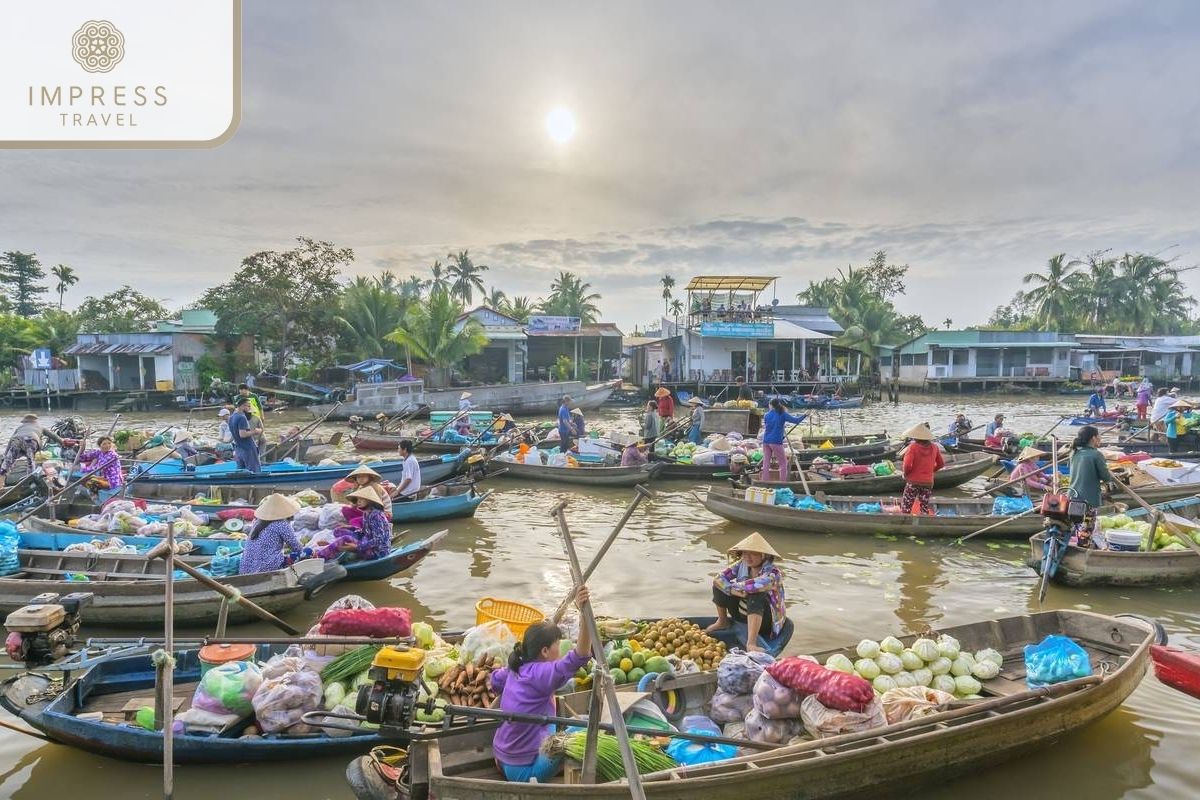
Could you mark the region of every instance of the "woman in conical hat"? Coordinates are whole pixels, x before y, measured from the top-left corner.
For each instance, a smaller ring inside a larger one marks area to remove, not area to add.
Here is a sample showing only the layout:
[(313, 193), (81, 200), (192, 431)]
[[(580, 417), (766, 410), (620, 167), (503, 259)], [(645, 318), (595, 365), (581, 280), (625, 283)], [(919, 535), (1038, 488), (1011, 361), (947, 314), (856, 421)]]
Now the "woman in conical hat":
[(933, 514), (933, 509), (931, 499), (935, 473), (945, 466), (940, 447), (935, 442), (933, 433), (927, 424), (921, 423), (907, 430), (902, 436), (912, 442), (904, 450), (903, 461), (903, 471), (906, 482), (901, 501), (901, 513), (911, 514), (918, 500), (920, 503), (920, 513)]
[(246, 574), (275, 571), (289, 563), (303, 550), (290, 521), (301, 508), (296, 501), (279, 493), (273, 493), (264, 499), (254, 512), (255, 520), (244, 544), (240, 562), (239, 573)]
[(738, 559), (713, 579), (713, 600), (718, 616), (717, 621), (707, 628), (712, 632), (731, 627), (734, 622), (746, 624), (746, 651), (764, 651), (764, 645), (779, 636), (786, 620), (785, 595), (781, 573), (774, 562), (781, 557), (760, 533), (754, 532), (730, 548), (729, 554)]
[(1035, 448), (1027, 446), (1020, 452), (1016, 463), (1008, 478), (1016, 483), (1012, 484), (1019, 491), (1050, 491), (1053, 487), (1052, 479), (1048, 472), (1049, 467), (1039, 467), (1038, 463), (1041, 459), (1048, 458), (1048, 454)]
[(355, 535), (341, 536), (319, 553), (322, 557), (330, 559), (345, 551), (354, 552), (358, 560), (374, 560), (387, 555), (391, 548), (392, 528), (390, 518), (385, 511), (384, 499), (378, 485), (369, 485), (358, 488), (347, 495), (347, 499), (355, 505), (351, 509), (343, 509), (343, 515), (349, 523), (353, 514), (360, 520), (361, 530)]

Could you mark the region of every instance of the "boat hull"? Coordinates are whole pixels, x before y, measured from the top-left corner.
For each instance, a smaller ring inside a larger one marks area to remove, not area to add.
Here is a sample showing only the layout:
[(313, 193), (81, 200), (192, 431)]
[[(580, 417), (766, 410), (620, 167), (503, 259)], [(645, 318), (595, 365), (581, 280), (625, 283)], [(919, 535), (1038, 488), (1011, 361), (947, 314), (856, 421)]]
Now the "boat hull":
[[(586, 410), (599, 408), (620, 384), (618, 380), (588, 386), (580, 381), (562, 382), (509, 384), (489, 386), (468, 387), (472, 395), (471, 400), (474, 406), (515, 414), (528, 415), (551, 414), (557, 410), (564, 395), (572, 397), (572, 406)], [(333, 420), (347, 420), (354, 416), (372, 418), (379, 414), (394, 415), (404, 410), (406, 397), (391, 403), (368, 403), (360, 404), (350, 401), (336, 407), (332, 404), (309, 405), (309, 410), (315, 417)], [(456, 411), (463, 388), (444, 390), (424, 389), (424, 401), (431, 411)]]
[[(834, 478), (824, 478), (809, 474), (808, 479), (808, 489), (814, 492), (820, 491), (832, 496), (880, 495), (901, 493), (906, 481), (901, 473), (892, 475)], [(935, 473), (933, 489), (939, 490), (957, 487), (985, 473), (996, 465), (998, 459), (986, 454), (970, 454), (950, 463), (943, 469)], [(801, 481), (790, 481), (785, 483), (755, 479), (753, 484), (773, 488), (786, 487), (801, 493), (806, 489)]]
[[(1200, 554), (1190, 550), (1185, 551), (1127, 552), (1087, 549), (1069, 545), (1061, 563), (1052, 579), (1056, 583), (1074, 588), (1099, 585), (1141, 587), (1193, 583), (1200, 579)], [(1030, 538), (1029, 565), (1038, 571), (1043, 555), (1044, 534), (1038, 534)]]
[(542, 465), (531, 465), (512, 462), (492, 462), (491, 467), (498, 477), (534, 482), (547, 482), (577, 485), (620, 487), (632, 486), (654, 480), (662, 466), (657, 462), (638, 467), (553, 467)]

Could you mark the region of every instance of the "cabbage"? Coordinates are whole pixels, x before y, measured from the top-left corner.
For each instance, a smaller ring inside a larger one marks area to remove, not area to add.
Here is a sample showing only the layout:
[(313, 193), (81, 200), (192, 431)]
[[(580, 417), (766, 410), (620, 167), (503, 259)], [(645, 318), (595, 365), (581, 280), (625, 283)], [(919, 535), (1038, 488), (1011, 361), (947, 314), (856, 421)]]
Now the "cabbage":
[(886, 674), (893, 675), (900, 672), (903, 668), (903, 664), (898, 656), (887, 652), (883, 652), (877, 657), (876, 661), (881, 671)]
[(1097, 521), (1101, 528), (1106, 530), (1115, 527), (1115, 518), (1111, 516), (1099, 516)]
[(829, 657), (825, 663), (826, 668), (840, 672), (847, 673), (852, 673), (854, 670), (854, 665), (846, 655), (838, 653)]
[(880, 675), (872, 681), (873, 688), (877, 692), (882, 693), (897, 688), (895, 680), (891, 675)]
[(928, 665), (929, 670), (936, 676), (943, 675), (949, 673), (951, 669), (952, 663), (948, 658), (943, 657), (939, 657)]
[(929, 687), (933, 680), (933, 673), (927, 668), (923, 667), (912, 671), (912, 674), (917, 686)]
[(899, 654), (905, 670), (915, 670), (924, 666), (924, 660), (912, 650), (907, 649)]
[(994, 678), (998, 676), (1000, 668), (993, 661), (976, 661), (971, 671), (971, 675), (980, 680), (986, 680)]
[(916, 640), (913, 644), (911, 649), (915, 653), (925, 662), (931, 662), (936, 660), (940, 654), (936, 642), (930, 639), (922, 638)]
[(991, 648), (986, 648), (975, 653), (974, 657), (977, 663), (981, 661), (988, 661), (993, 663), (998, 667), (1003, 667), (1003, 656), (997, 651)]
[(1125, 527), (1134, 521), (1126, 514), (1119, 514), (1108, 518), (1112, 522), (1108, 527), (1119, 528)]
[(881, 671), (878, 664), (873, 660), (869, 658), (861, 658), (854, 663), (854, 671), (861, 677), (867, 680), (873, 680), (880, 675)]
[(874, 659), (880, 654), (880, 644), (872, 640), (864, 639), (857, 645), (856, 652), (860, 659)]
[(970, 675), (975, 663), (973, 657), (966, 653), (962, 653), (959, 657), (952, 662), (950, 674), (956, 677)]
[(945, 675), (934, 675), (930, 688), (952, 694), (956, 691), (956, 686), (955, 679), (946, 673)]
[(916, 686), (917, 682), (910, 671), (901, 671), (894, 676), (895, 683), (898, 688), (910, 688)]
[(327, 710), (331, 710), (343, 702), (346, 697), (347, 693), (346, 687), (340, 682), (334, 681), (325, 687), (323, 694), (324, 701), (322, 706)]
[(980, 682), (970, 675), (962, 675), (954, 678), (956, 693), (960, 695), (967, 695), (978, 694), (982, 688)]
[(899, 656), (905, 648), (902, 642), (898, 639), (892, 636), (888, 636), (880, 642), (880, 649), (885, 652), (891, 653)]
[(960, 652), (960, 646), (958, 641), (954, 638), (947, 635), (941, 635), (937, 641), (938, 650), (940, 655), (952, 661), (957, 658)]

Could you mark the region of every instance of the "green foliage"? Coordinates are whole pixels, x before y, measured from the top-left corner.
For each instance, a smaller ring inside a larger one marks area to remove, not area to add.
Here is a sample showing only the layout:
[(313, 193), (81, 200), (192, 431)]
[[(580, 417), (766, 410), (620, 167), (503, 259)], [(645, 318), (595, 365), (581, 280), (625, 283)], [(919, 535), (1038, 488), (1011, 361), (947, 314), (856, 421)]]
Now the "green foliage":
[(458, 298), (466, 305), (471, 305), (474, 291), (484, 292), (482, 273), (490, 269), (485, 265), (477, 265), (470, 259), (467, 249), (456, 253), (447, 254), (451, 261), (447, 270), (452, 295)]
[(66, 291), (78, 282), (79, 278), (72, 267), (64, 264), (58, 264), (50, 270), (51, 274), (57, 281), (54, 289), (58, 296), (58, 307), (61, 312), (63, 305), (63, 298)]
[(162, 303), (124, 284), (120, 289), (100, 297), (88, 297), (80, 305), (76, 312), (79, 331), (103, 333), (147, 331), (153, 328), (155, 322), (169, 318), (171, 314)]
[(18, 314), (25, 316), (35, 316), (40, 310), (40, 296), (46, 292), (46, 288), (37, 283), (47, 275), (35, 254), (16, 251), (8, 251), (0, 255), (0, 285), (10, 300), (13, 310)]
[(574, 362), (568, 355), (559, 355), (551, 369), (556, 381), (567, 381), (574, 379)]
[(39, 317), (28, 317), (13, 313), (0, 313), (0, 367), (16, 365), (19, 357), (28, 355), (36, 348), (47, 347), (57, 356), (61, 356), (64, 350), (76, 340), (77, 324), (74, 315), (49, 308)]
[(413, 356), (425, 362), (437, 372), (430, 381), (434, 385), (448, 382), (449, 371), (462, 360), (481, 351), (486, 345), (488, 340), (481, 325), (473, 318), (468, 317), (459, 328), (457, 320), (463, 309), (447, 289), (434, 288), (425, 302), (414, 304), (405, 315), (403, 324), (384, 338), (410, 350)]
[(256, 335), (259, 346), (273, 353), (273, 371), (280, 372), (295, 356), (317, 362), (328, 361), (342, 326), (337, 322), (342, 288), (338, 281), (339, 269), (354, 261), (353, 250), (336, 248), (329, 242), (297, 237), (298, 246), (288, 251), (261, 251), (245, 258), (238, 273), (228, 282), (209, 289), (197, 304), (218, 314), (218, 333), (244, 333)]
[(403, 356), (402, 348), (387, 337), (390, 333), (402, 326), (406, 312), (418, 299), (405, 292), (405, 287), (411, 285), (398, 282), (394, 273), (386, 272), (371, 278), (357, 277), (346, 288), (341, 301), (341, 309), (336, 319), (340, 327), (339, 338), (339, 352), (351, 361), (377, 357), (394, 359)]
[(550, 286), (550, 294), (537, 305), (539, 311), (547, 315), (580, 317), (582, 324), (590, 324), (595, 322), (599, 315), (599, 308), (594, 303), (602, 298), (600, 294), (592, 292), (591, 284), (581, 281), (579, 277), (570, 272), (561, 271)]
[(664, 301), (664, 315), (668, 312), (672, 296), (672, 290), (676, 282), (672, 275), (664, 274), (659, 282), (662, 287), (662, 297)]
[(522, 324), (527, 323), (535, 308), (535, 304), (527, 296), (518, 296), (508, 298), (501, 312), (511, 317)]

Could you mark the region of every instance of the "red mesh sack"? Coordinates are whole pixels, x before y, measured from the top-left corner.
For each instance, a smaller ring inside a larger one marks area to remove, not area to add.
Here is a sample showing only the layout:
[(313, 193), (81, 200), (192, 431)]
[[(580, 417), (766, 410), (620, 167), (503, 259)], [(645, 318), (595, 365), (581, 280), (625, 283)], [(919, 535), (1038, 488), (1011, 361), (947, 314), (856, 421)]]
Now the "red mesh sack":
[(411, 635), (411, 613), (407, 608), (385, 607), (370, 609), (339, 609), (327, 612), (322, 618), (319, 624), (319, 633), (323, 635), (358, 636), (379, 638), (392, 637), (406, 637)]
[(226, 521), (230, 519), (239, 519), (245, 522), (253, 522), (255, 518), (254, 515), (255, 509), (251, 507), (245, 508), (228, 509), (217, 512), (216, 516), (218, 520)]
[(851, 464), (842, 466), (835, 468), (835, 473), (841, 476), (845, 476), (871, 474), (872, 472), (869, 466), (863, 465)]
[(805, 695), (815, 695), (822, 705), (838, 710), (860, 712), (876, 698), (871, 683), (858, 676), (829, 669), (806, 659), (788, 657), (766, 667), (765, 671), (778, 682), (798, 693)]

